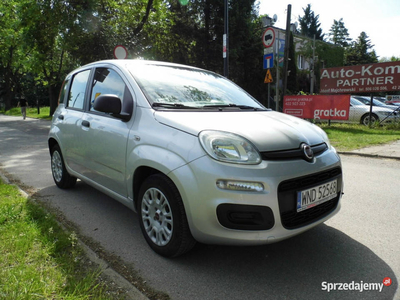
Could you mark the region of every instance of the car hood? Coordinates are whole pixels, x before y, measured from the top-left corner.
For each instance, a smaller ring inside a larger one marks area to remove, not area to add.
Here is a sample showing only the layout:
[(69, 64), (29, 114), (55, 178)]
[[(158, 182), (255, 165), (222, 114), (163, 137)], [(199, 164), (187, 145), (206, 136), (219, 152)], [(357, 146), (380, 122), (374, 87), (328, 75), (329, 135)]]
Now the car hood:
[(326, 136), (322, 130), (316, 126), (299, 118), (272, 111), (236, 112), (181, 112), (156, 111), (154, 114), (155, 119), (162, 124), (169, 126), (196, 136), (203, 130), (216, 130), (234, 133), (242, 136), (248, 139), (257, 147), (259, 151), (273, 151), (291, 149), (297, 149), (303, 142), (311, 145), (315, 145), (325, 142)]

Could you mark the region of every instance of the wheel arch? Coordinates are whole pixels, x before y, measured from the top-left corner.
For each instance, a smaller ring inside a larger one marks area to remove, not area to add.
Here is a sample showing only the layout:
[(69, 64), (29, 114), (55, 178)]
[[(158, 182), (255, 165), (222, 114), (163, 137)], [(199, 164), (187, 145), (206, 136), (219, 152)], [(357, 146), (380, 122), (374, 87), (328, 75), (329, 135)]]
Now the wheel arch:
[(56, 139), (52, 138), (49, 138), (48, 143), (49, 151), (51, 151), (51, 150), (55, 145), (59, 145), (59, 144)]
[(162, 174), (168, 177), (168, 176), (159, 170), (148, 166), (139, 166), (135, 171), (133, 175), (132, 182), (133, 203), (133, 207), (136, 212), (138, 209), (138, 203), (139, 205), (138, 197), (139, 191), (142, 184), (149, 176), (156, 174)]

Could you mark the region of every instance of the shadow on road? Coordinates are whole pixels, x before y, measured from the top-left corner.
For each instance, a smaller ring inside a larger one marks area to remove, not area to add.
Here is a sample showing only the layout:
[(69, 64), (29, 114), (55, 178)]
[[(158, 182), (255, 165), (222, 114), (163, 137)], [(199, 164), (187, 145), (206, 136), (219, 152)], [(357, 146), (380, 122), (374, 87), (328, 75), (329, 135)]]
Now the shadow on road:
[[(52, 186), (39, 191), (42, 199), (63, 211), (68, 219), (77, 225), (83, 235), (92, 237), (108, 251), (119, 256), (128, 265), (132, 265), (153, 288), (168, 293), (172, 299), (253, 299), (393, 299), (398, 283), (394, 273), (387, 264), (368, 248), (337, 229), (323, 224), (301, 235), (279, 243), (254, 247), (238, 247), (214, 246), (199, 244), (190, 252), (183, 256), (175, 259), (165, 259), (152, 252), (143, 239), (139, 228), (137, 216), (127, 208), (82, 182), (78, 182), (74, 189), (65, 191)], [(323, 282), (332, 283), (362, 284), (381, 283), (385, 277), (390, 277), (393, 282), (389, 287), (383, 286), (382, 292), (370, 290), (359, 291), (339, 290), (327, 292), (323, 287)]]

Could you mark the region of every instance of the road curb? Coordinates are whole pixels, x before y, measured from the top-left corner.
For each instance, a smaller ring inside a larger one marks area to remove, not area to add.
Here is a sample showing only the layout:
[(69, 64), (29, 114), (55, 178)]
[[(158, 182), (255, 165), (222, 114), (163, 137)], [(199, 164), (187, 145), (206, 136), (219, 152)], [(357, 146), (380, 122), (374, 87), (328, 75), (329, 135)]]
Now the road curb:
[(342, 155), (357, 156), (372, 158), (387, 159), (389, 159), (400, 160), (400, 157), (393, 156), (389, 156), (374, 154), (363, 153), (357, 152), (342, 152), (338, 151), (338, 154)]

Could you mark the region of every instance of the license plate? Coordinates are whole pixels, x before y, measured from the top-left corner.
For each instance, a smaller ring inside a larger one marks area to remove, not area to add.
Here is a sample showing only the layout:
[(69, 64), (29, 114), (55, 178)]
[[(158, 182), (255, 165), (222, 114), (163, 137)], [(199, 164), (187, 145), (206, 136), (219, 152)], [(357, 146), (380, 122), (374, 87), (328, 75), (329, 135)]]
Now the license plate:
[(300, 212), (316, 206), (332, 199), (337, 196), (337, 179), (332, 181), (328, 182), (312, 188), (305, 190), (297, 192), (297, 212)]

